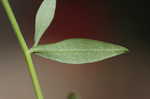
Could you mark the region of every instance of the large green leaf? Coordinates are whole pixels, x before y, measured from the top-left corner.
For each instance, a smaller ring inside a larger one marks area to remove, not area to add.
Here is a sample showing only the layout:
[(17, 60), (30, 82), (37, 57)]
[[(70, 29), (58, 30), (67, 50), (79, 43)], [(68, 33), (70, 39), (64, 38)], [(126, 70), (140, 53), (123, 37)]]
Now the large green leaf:
[(35, 44), (33, 45), (37, 45), (40, 39), (48, 27), (51, 23), (54, 17), (56, 6), (56, 0), (44, 0), (41, 5), (40, 8), (39, 8), (37, 13), (36, 16), (35, 30), (35, 34), (34, 38)]
[(40, 56), (57, 61), (65, 63), (74, 64), (79, 64), (90, 63), (103, 60), (114, 56), (119, 55), (128, 51), (128, 49), (124, 47), (117, 45), (112, 44), (99, 41), (95, 40), (85, 39), (67, 39), (69, 40), (65, 40), (54, 44), (42, 45), (40, 45), (31, 49), (31, 52), (33, 52)]

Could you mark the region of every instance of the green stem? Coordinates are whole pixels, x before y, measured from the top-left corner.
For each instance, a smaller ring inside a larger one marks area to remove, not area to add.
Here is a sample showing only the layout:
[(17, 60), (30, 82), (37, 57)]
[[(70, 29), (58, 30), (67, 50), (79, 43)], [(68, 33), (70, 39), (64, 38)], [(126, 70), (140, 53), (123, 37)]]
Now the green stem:
[(33, 86), (35, 93), (35, 94), (37, 98), (38, 99), (44, 99), (43, 95), (42, 94), (42, 90), (41, 90), (39, 81), (37, 75), (35, 67), (32, 60), (31, 53), (30, 54), (29, 49), (25, 41), (20, 29), (15, 17), (15, 16), (12, 9), (11, 8), (11, 7), (8, 0), (0, 0), (0, 2), (4, 8), (11, 24), (14, 31), (18, 40), (22, 50), (25, 57), (26, 62), (28, 66), (28, 70), (30, 73), (32, 80)]

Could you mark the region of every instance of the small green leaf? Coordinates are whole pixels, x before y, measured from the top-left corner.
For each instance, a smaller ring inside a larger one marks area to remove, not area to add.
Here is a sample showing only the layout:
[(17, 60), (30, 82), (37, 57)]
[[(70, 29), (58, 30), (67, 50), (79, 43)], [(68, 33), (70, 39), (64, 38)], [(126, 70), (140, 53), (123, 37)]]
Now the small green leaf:
[(40, 45), (31, 49), (31, 52), (33, 52), (40, 56), (44, 57), (45, 58), (50, 59), (64, 63), (75, 64), (79, 64), (90, 63), (103, 60), (111, 57), (119, 55), (128, 51), (128, 49), (124, 47), (117, 45), (112, 44), (99, 41), (95, 40), (85, 39), (67, 39), (69, 40), (65, 40), (54, 44), (42, 45)]
[(69, 94), (67, 99), (77, 99), (77, 98), (76, 94), (72, 92), (72, 93)]
[(51, 23), (54, 17), (56, 6), (56, 0), (44, 0), (41, 5), (40, 8), (39, 8), (37, 13), (36, 16), (35, 30), (35, 34), (34, 38), (35, 44), (34, 43), (35, 47), (38, 43), (40, 39), (48, 27)]

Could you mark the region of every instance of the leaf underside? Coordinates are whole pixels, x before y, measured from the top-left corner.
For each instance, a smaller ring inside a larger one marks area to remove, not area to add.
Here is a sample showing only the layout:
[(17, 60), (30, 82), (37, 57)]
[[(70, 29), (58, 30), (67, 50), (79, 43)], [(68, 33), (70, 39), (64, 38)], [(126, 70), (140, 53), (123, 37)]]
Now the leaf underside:
[(117, 45), (100, 41), (87, 39), (82, 39), (79, 38), (75, 39), (69, 39), (59, 42), (52, 44), (44, 45), (40, 45), (31, 49), (31, 52), (34, 52), (36, 55), (49, 59), (64, 63), (73, 64), (80, 64), (91, 63), (104, 60), (105, 59), (122, 54), (129, 51), (128, 50), (128, 49), (124, 47)]
[(38, 10), (37, 15), (36, 13), (35, 27), (35, 31), (34, 40), (35, 44), (34, 44), (35, 46), (39, 43), (40, 39), (44, 33), (51, 23), (54, 17), (56, 8), (56, 0), (44, 0), (41, 5), (39, 9)]

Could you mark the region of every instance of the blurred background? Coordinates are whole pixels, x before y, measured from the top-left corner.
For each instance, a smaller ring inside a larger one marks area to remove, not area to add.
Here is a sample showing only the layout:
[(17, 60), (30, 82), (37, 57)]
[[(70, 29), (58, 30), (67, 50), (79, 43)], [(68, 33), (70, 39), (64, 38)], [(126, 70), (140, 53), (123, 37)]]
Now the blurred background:
[[(55, 42), (63, 40), (67, 38), (72, 38), (79, 37), (105, 41), (125, 46), (130, 49), (130, 53), (112, 58), (104, 61), (90, 64), (78, 65), (72, 65), (59, 63), (54, 61), (48, 60), (35, 56), (33, 56), (36, 67), (39, 74), (40, 79), (44, 93), (45, 99), (66, 99), (67, 94), (72, 91), (77, 92), (78, 95), (80, 95), (81, 99), (150, 99), (150, 57), (149, 34), (150, 30), (148, 21), (149, 17), (148, 13), (149, 3), (145, 0), (140, 1), (136, 0), (56, 0), (58, 1), (55, 19), (54, 20), (50, 27), (46, 32), (41, 41), (42, 44)], [(0, 6), (0, 75), (0, 99), (35, 99), (32, 87), (31, 82), (24, 59), (19, 47), (18, 43), (2, 7)], [(12, 6), (15, 11), (16, 16), (22, 30), (24, 34), (26, 40), (29, 46), (33, 45), (34, 25), (34, 20), (36, 12), (42, 0), (10, 0)]]

